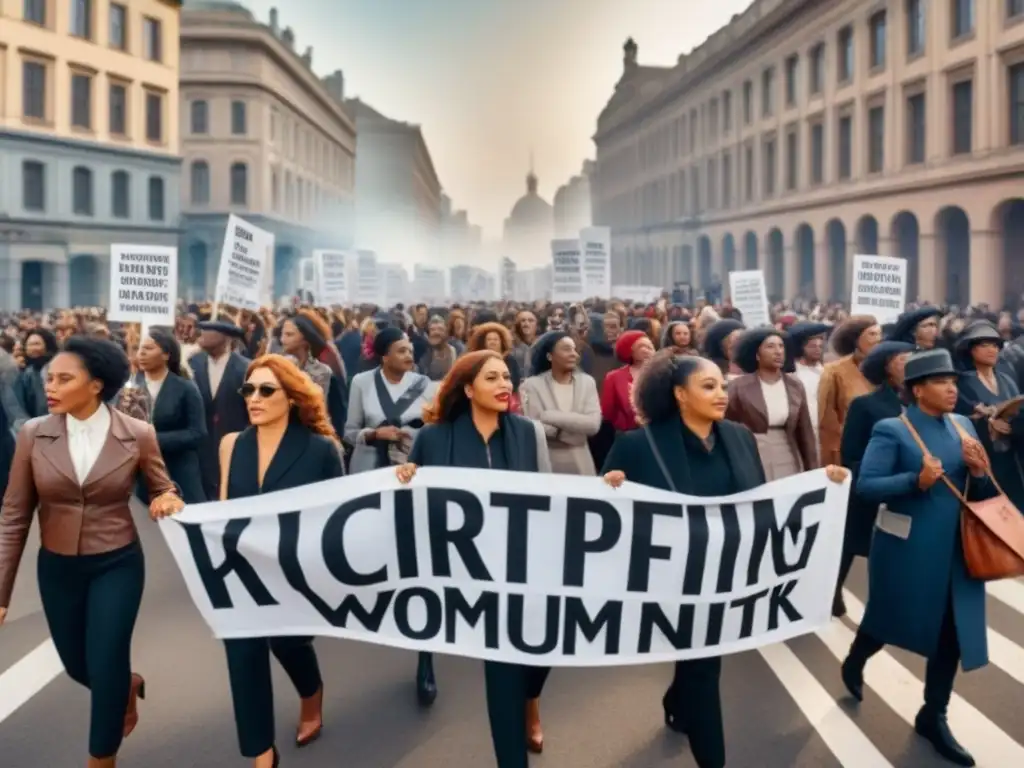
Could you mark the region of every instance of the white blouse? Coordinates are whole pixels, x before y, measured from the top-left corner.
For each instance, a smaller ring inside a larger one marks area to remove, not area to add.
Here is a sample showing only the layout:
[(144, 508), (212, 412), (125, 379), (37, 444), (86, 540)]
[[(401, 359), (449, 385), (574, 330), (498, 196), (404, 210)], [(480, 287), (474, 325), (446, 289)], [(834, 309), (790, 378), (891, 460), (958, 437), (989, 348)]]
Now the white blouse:
[(760, 384), (767, 408), (769, 428), (780, 428), (784, 427), (789, 415), (789, 401), (784, 379), (780, 378), (777, 382), (770, 383), (759, 378)]
[(70, 454), (77, 479), (82, 486), (103, 450), (111, 424), (111, 415), (107, 406), (101, 405), (89, 418), (83, 421), (68, 414), (66, 420)]

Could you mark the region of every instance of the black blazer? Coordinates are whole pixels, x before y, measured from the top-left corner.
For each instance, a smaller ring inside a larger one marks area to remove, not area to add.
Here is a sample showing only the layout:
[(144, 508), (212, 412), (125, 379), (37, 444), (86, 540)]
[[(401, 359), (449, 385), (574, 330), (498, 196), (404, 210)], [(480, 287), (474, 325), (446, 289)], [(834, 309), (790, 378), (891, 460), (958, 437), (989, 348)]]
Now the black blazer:
[(267, 470), (261, 488), (258, 479), (258, 461), (257, 428), (248, 427), (238, 435), (231, 454), (227, 494), (228, 499), (246, 497), (298, 487), (342, 476), (343, 470), (340, 446), (328, 438), (313, 432), (297, 421), (293, 421), (289, 426)]
[[(201, 503), (209, 500), (202, 484), (202, 472), (201, 451), (208, 434), (202, 397), (193, 381), (168, 373), (150, 409), (150, 421), (156, 432), (158, 444), (171, 478), (179, 488), (185, 503)], [(136, 494), (144, 503), (148, 503), (148, 493), (143, 483), (139, 483)], [(144, 376), (140, 375), (137, 381), (139, 387), (145, 387)]]
[[(673, 490), (667, 481), (649, 444), (643, 428), (618, 434), (601, 470), (601, 475), (614, 470), (623, 471), (628, 481), (665, 490)], [(755, 438), (749, 429), (738, 423), (724, 420), (717, 423), (718, 438), (726, 451), (736, 484), (735, 493), (762, 486), (766, 481)], [(649, 425), (650, 432), (674, 483), (676, 493), (691, 494), (693, 486), (682, 432), (678, 421), (670, 419)]]
[(198, 352), (190, 358), (189, 363), (193, 371), (195, 384), (201, 396), (204, 410), (207, 435), (202, 444), (201, 453), (203, 484), (209, 498), (216, 499), (219, 491), (219, 476), (218, 459), (220, 442), (226, 434), (244, 431), (249, 425), (248, 413), (244, 400), (238, 392), (244, 381), (249, 362), (246, 358), (235, 352), (231, 352), (215, 398), (211, 393), (209, 370), (209, 355), (204, 352)]

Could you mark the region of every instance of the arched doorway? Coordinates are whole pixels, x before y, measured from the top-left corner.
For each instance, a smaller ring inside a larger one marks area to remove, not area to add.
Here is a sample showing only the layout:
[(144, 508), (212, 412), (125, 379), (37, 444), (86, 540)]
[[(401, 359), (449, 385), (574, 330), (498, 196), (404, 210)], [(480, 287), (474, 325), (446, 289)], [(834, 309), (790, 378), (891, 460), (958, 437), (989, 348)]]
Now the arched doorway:
[(896, 257), (907, 259), (907, 283), (906, 298), (908, 302), (913, 302), (920, 298), (920, 265), (919, 260), (920, 228), (916, 215), (908, 211), (902, 211), (893, 218), (891, 230), (891, 239), (894, 245)]
[(784, 297), (785, 287), (784, 242), (783, 233), (779, 229), (775, 228), (770, 230), (767, 236), (768, 270), (766, 270), (765, 279), (770, 299), (777, 300)]
[(848, 273), (847, 262), (847, 237), (844, 223), (838, 219), (832, 219), (826, 225), (826, 235), (831, 283), (829, 287), (832, 296), (818, 298), (824, 300), (847, 301), (850, 299), (849, 288), (847, 284)]
[(748, 231), (745, 236), (744, 241), (744, 250), (745, 254), (744, 269), (749, 270), (756, 270), (758, 267), (758, 240), (756, 234)]
[(185, 267), (179, 279), (179, 284), (183, 295), (190, 301), (200, 301), (209, 297), (208, 284), (208, 250), (205, 242), (197, 241), (191, 243), (188, 248), (188, 255)]
[(710, 240), (707, 236), (701, 236), (698, 241), (698, 273), (697, 288), (699, 292), (705, 292), (711, 287), (712, 277), (712, 256)]
[[(274, 257), (274, 267), (273, 298), (286, 295), (291, 296), (295, 294), (298, 289), (298, 278), (300, 254), (296, 247), (286, 244), (276, 246)], [(646, 262), (650, 265), (650, 257)]]
[(728, 281), (728, 273), (736, 270), (736, 248), (734, 239), (731, 233), (727, 233), (724, 237), (722, 246), (723, 250), (723, 262), (724, 274), (720, 276), (724, 283)]
[(877, 219), (871, 215), (864, 215), (858, 221), (856, 234), (857, 252), (861, 255), (886, 255), (879, 253), (879, 229)]
[(969, 264), (970, 260), (970, 222), (966, 213), (961, 207), (951, 206), (939, 211), (936, 218), (936, 233), (938, 244), (945, 252), (946, 272), (948, 276), (945, 301), (949, 303), (965, 306), (969, 304), (970, 290)]
[(104, 305), (108, 296), (101, 294), (100, 266), (96, 257), (90, 254), (76, 254), (71, 256), (69, 263), (69, 300), (71, 306), (84, 306), (88, 307)]
[(1003, 262), (1005, 297), (1008, 305), (1017, 306), (1024, 295), (1024, 245), (1024, 198), (1013, 198), (1000, 204), (994, 211), (992, 229), (1000, 235)]
[(801, 295), (808, 296), (813, 296), (815, 292), (814, 288), (815, 282), (815, 255), (814, 232), (810, 225), (803, 223), (798, 226), (795, 233), (795, 240), (798, 257), (798, 272), (799, 280), (798, 287)]
[(37, 261), (25, 261), (20, 264), (21, 278), (21, 304), (23, 309), (39, 312), (43, 310), (44, 296), (43, 290), (44, 276), (44, 263)]

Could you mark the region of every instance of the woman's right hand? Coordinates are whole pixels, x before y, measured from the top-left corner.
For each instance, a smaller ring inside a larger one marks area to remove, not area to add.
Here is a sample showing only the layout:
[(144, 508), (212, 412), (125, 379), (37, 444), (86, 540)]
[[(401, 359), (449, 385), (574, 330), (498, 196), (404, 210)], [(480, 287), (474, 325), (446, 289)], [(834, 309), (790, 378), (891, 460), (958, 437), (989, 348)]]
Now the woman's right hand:
[(613, 470), (604, 474), (603, 479), (605, 483), (614, 489), (616, 489), (622, 486), (626, 479), (624, 472), (617, 470)]
[(400, 439), (401, 433), (397, 427), (391, 426), (382, 426), (384, 427), (377, 428), (374, 433), (374, 441), (394, 442)]
[(934, 457), (929, 456), (924, 459), (923, 467), (919, 474), (918, 483), (921, 490), (926, 491), (930, 489), (943, 475), (943, 468), (941, 462)]
[(417, 469), (417, 465), (412, 463), (405, 463), (396, 467), (396, 476), (399, 482), (404, 485), (408, 484), (415, 476)]

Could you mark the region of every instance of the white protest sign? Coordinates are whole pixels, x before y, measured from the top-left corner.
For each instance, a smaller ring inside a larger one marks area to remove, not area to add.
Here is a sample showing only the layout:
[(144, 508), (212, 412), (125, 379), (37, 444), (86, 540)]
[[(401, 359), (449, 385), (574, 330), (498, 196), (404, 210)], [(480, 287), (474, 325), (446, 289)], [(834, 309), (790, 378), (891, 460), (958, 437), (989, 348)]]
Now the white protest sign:
[(611, 297), (625, 301), (638, 302), (656, 302), (660, 297), (663, 289), (658, 286), (626, 285), (616, 285), (611, 287)]
[(361, 250), (357, 252), (355, 276), (355, 299), (358, 304), (380, 304), (384, 301), (382, 282), (382, 276), (379, 269), (377, 255), (371, 251)]
[(551, 241), (552, 261), (552, 272), (551, 301), (556, 303), (582, 301), (585, 297), (583, 277), (581, 244), (578, 239), (557, 239)]
[(879, 323), (893, 322), (904, 310), (906, 301), (907, 279), (907, 259), (900, 258), (866, 255), (855, 255), (853, 265), (853, 282), (850, 314), (873, 315)]
[(580, 230), (580, 239), (582, 250), (582, 265), (584, 289), (586, 297), (594, 297), (607, 298), (611, 297), (611, 266), (610, 262), (611, 242), (611, 230), (607, 227), (588, 227)]
[(760, 270), (742, 271), (728, 273), (730, 294), (732, 306), (741, 313), (744, 324), (749, 328), (755, 328), (761, 326), (768, 326), (772, 324), (769, 308), (764, 273)]
[(173, 247), (119, 244), (112, 244), (110, 252), (110, 289), (107, 318), (112, 321), (129, 322), (139, 322), (145, 327), (156, 325), (175, 325), (178, 278), (178, 250)]
[(517, 267), (514, 261), (508, 257), (502, 257), (498, 275), (500, 283), (499, 294), (498, 299), (510, 300), (515, 298), (516, 290), (516, 285)]
[(344, 305), (349, 303), (349, 291), (350, 287), (349, 270), (351, 265), (350, 254), (344, 251), (322, 250), (316, 250), (313, 254), (316, 278), (315, 299), (320, 306), (327, 306)]
[(550, 666), (614, 666), (717, 656), (779, 642), (820, 629), (829, 622), (842, 545), (849, 485), (829, 483), (823, 469), (800, 474), (726, 498), (696, 498), (629, 483), (614, 491), (598, 478), (443, 468), (421, 468), (409, 486), (399, 486), (392, 467), (264, 495), (192, 506), (159, 523), (196, 606), (218, 639), (321, 634), (395, 647), (516, 663)]
[(269, 274), (273, 257), (274, 235), (257, 227), (231, 213), (228, 219), (221, 254), (215, 297), (216, 303), (241, 309), (256, 310), (265, 303), (269, 304), (272, 290)]

